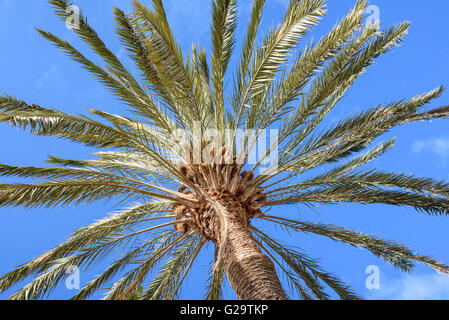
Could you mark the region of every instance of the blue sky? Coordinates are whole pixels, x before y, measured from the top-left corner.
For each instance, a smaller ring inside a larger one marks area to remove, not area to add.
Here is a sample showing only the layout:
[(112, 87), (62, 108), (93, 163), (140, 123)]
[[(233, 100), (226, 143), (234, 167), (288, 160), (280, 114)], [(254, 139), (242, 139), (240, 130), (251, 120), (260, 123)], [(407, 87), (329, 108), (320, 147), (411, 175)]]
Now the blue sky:
[[(58, 108), (66, 113), (85, 113), (85, 108), (89, 107), (120, 114), (126, 113), (126, 109), (86, 72), (39, 36), (34, 27), (51, 31), (71, 42), (89, 57), (93, 57), (82, 43), (54, 16), (50, 7), (45, 0), (0, 0), (0, 40), (2, 44), (0, 64), (0, 91), (46, 107)], [(361, 77), (331, 115), (332, 120), (379, 104), (410, 97), (437, 87), (442, 84), (449, 85), (449, 44), (447, 40), (449, 1), (435, 0), (423, 4), (418, 1), (394, 0), (371, 0), (369, 4), (379, 6), (382, 28), (406, 20), (413, 22), (410, 33), (401, 47), (382, 57)], [(323, 268), (339, 276), (356, 290), (362, 297), (372, 299), (449, 299), (449, 279), (424, 266), (418, 266), (412, 275), (403, 274), (365, 251), (342, 245), (314, 236), (288, 235), (272, 230), (277, 237), (304, 250), (308, 255), (319, 259)], [(425, 255), (432, 255), (449, 264), (449, 253), (447, 247), (449, 218), (427, 216), (408, 208), (399, 208), (381, 205), (368, 206), (344, 204), (339, 206), (319, 207), (312, 211), (303, 207), (290, 207), (281, 211), (285, 215), (340, 225), (394, 240), (411, 247)], [(0, 275), (41, 254), (66, 239), (70, 232), (95, 221), (113, 210), (113, 203), (98, 203), (86, 206), (46, 209), (0, 208)], [(394, 149), (370, 165), (376, 168), (449, 180), (449, 132), (446, 121), (439, 121), (412, 124), (395, 129), (383, 138), (398, 137)], [(0, 129), (1, 144), (0, 163), (12, 165), (43, 165), (48, 154), (73, 159), (88, 158), (93, 149), (47, 137), (41, 138), (1, 124)], [(166, 10), (173, 30), (184, 48), (190, 49), (192, 41), (209, 47), (209, 0), (165, 0)], [(117, 5), (126, 10), (130, 8), (130, 0), (77, 0), (77, 4), (81, 7), (92, 25), (113, 51), (123, 58), (128, 67), (132, 66), (113, 31), (112, 7)], [(198, 299), (202, 297), (203, 284), (210, 269), (209, 258), (203, 255), (183, 289), (183, 298)], [(354, 0), (329, 0), (327, 16), (308, 38), (319, 38), (347, 13)], [(262, 27), (263, 32), (279, 21), (288, 0), (268, 0)], [(365, 287), (366, 267), (376, 264), (380, 271), (380, 290), (369, 290)], [(238, 35), (240, 40), (249, 14), (250, 0), (240, 0), (241, 23)], [(62, 284), (50, 298), (65, 299), (75, 294)], [(106, 265), (101, 264), (91, 270), (81, 274), (81, 285), (85, 284)], [(449, 94), (445, 93), (439, 100), (432, 102), (432, 108), (449, 103)], [(235, 298), (228, 286), (225, 298)], [(2, 178), (2, 184), (18, 180)], [(7, 291), (0, 299), (13, 292)]]

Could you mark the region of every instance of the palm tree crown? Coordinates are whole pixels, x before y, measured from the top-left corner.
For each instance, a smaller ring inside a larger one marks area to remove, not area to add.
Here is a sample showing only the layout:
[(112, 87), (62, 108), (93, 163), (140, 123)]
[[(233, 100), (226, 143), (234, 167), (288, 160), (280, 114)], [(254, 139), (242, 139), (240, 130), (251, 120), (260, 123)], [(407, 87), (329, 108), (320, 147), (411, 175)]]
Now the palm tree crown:
[[(66, 269), (71, 266), (88, 267), (121, 248), (125, 248), (120, 257), (76, 294), (73, 299), (86, 299), (98, 290), (108, 288), (105, 299), (172, 299), (178, 296), (182, 283), (206, 243), (214, 244), (215, 254), (205, 298), (220, 299), (225, 276), (240, 299), (286, 299), (288, 295), (281, 286), (278, 274), (284, 277), (292, 290), (305, 299), (328, 299), (330, 289), (342, 299), (357, 299), (357, 295), (339, 279), (325, 271), (301, 251), (286, 246), (253, 225), (252, 220), (261, 219), (290, 231), (315, 234), (367, 250), (404, 271), (410, 271), (417, 261), (447, 274), (449, 267), (396, 243), (337, 226), (290, 219), (266, 213), (266, 209), (292, 204), (314, 205), (347, 202), (366, 204), (377, 203), (411, 207), (431, 215), (447, 215), (449, 211), (449, 183), (386, 171), (364, 170), (359, 168), (393, 147), (394, 139), (372, 146), (374, 140), (396, 126), (414, 121), (448, 117), (449, 106), (425, 111), (422, 107), (442, 94), (443, 86), (412, 98), (373, 107), (359, 114), (351, 115), (324, 129), (319, 126), (355, 81), (377, 57), (401, 43), (409, 28), (409, 23), (402, 23), (384, 31), (377, 24), (363, 25), (366, 0), (359, 0), (348, 14), (320, 40), (298, 49), (298, 43), (326, 13), (325, 0), (291, 0), (279, 25), (271, 29), (260, 45), (255, 42), (266, 0), (255, 0), (237, 65), (232, 72), (229, 64), (234, 47), (238, 13), (236, 0), (212, 0), (211, 55), (199, 46), (193, 46), (188, 57), (184, 56), (170, 28), (161, 0), (153, 0), (152, 10), (135, 0), (132, 14), (114, 8), (117, 34), (142, 74), (136, 79), (98, 36), (80, 12), (78, 26), (72, 30), (103, 60), (105, 67), (92, 62), (69, 43), (49, 32), (37, 29), (40, 34), (91, 73), (135, 113), (133, 119), (89, 108), (100, 121), (84, 115), (73, 115), (27, 103), (10, 96), (0, 96), (0, 121), (30, 130), (33, 134), (58, 137), (98, 148), (95, 160), (73, 160), (49, 157), (50, 167), (20, 167), (0, 165), (0, 175), (45, 179), (38, 184), (0, 184), (0, 206), (48, 207), (87, 203), (104, 199), (116, 199), (130, 204), (93, 224), (75, 231), (67, 241), (0, 278), (0, 293), (32, 275), (33, 280), (9, 298), (14, 299), (37, 299), (45, 297), (67, 276)], [(258, 140), (269, 129), (277, 129), (277, 139), (252, 163), (248, 162)], [(49, 0), (63, 21), (71, 16), (68, 0)], [(213, 131), (229, 138), (224, 142), (205, 134)], [(259, 170), (274, 154), (276, 162)], [(224, 82), (233, 84), (227, 95)], [(145, 282), (156, 268), (157, 274)], [(292, 64), (287, 63), (289, 55), (294, 58)], [(241, 131), (252, 133), (242, 137)], [(199, 158), (191, 153), (198, 150)]]

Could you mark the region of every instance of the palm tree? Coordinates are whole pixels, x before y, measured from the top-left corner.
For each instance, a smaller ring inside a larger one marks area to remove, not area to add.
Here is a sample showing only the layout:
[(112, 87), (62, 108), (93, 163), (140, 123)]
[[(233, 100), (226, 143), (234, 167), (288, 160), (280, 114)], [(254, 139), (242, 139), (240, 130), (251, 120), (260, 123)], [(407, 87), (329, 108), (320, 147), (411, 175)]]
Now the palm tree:
[[(176, 299), (182, 283), (202, 249), (209, 243), (215, 247), (213, 266), (205, 295), (206, 299), (219, 299), (225, 275), (239, 299), (287, 299), (277, 273), (282, 274), (292, 290), (305, 299), (328, 299), (330, 289), (342, 299), (357, 299), (357, 295), (339, 279), (325, 271), (303, 252), (282, 244), (254, 226), (254, 219), (261, 219), (288, 231), (314, 234), (367, 250), (404, 271), (410, 271), (416, 262), (425, 264), (442, 273), (449, 273), (449, 267), (394, 242), (333, 225), (320, 224), (267, 214), (266, 209), (295, 204), (312, 205), (348, 202), (365, 204), (376, 203), (411, 207), (430, 215), (447, 215), (449, 211), (449, 183), (386, 171), (363, 170), (359, 167), (380, 156), (394, 145), (394, 139), (370, 147), (376, 138), (399, 125), (415, 121), (448, 117), (449, 106), (423, 111), (422, 107), (442, 94), (442, 87), (416, 97), (374, 107), (359, 114), (350, 115), (335, 124), (322, 128), (323, 121), (354, 82), (377, 57), (401, 43), (410, 25), (403, 23), (383, 31), (375, 24), (363, 25), (366, 0), (359, 0), (348, 14), (324, 37), (293, 55), (300, 40), (326, 13), (325, 0), (291, 0), (280, 25), (270, 30), (259, 47), (255, 41), (266, 0), (255, 0), (233, 80), (233, 85), (225, 99), (225, 77), (234, 47), (237, 22), (237, 0), (212, 0), (212, 52), (209, 57), (201, 46), (194, 46), (186, 59), (172, 34), (161, 0), (153, 0), (153, 8), (149, 9), (136, 0), (132, 14), (114, 8), (117, 33), (141, 72), (141, 79), (136, 79), (106, 46), (81, 13), (78, 27), (73, 30), (103, 59), (105, 66), (95, 64), (67, 42), (51, 33), (38, 29), (39, 33), (90, 72), (135, 113), (132, 118), (90, 109), (99, 120), (83, 115), (73, 115), (31, 104), (10, 96), (0, 97), (0, 120), (42, 136), (55, 136), (98, 148), (95, 160), (70, 160), (50, 156), (51, 167), (28, 167), (0, 166), (0, 175), (45, 179), (37, 184), (0, 184), (0, 206), (49, 207), (113, 199), (125, 207), (97, 222), (74, 232), (67, 241), (0, 278), (0, 293), (32, 275), (35, 279), (12, 295), (10, 299), (39, 299), (45, 297), (67, 276), (66, 269), (72, 265), (87, 268), (114, 251), (125, 248), (120, 257), (76, 294), (73, 299), (86, 299), (99, 289), (108, 288), (106, 299)], [(248, 159), (264, 130), (278, 128), (278, 139), (252, 164)], [(49, 0), (63, 21), (71, 16), (68, 0)], [(201, 133), (211, 129), (221, 134), (231, 134), (225, 144)], [(278, 161), (259, 174), (257, 170), (276, 152)], [(203, 157), (194, 162), (189, 147), (196, 148)], [(252, 130), (252, 135), (238, 138), (239, 130)], [(173, 143), (176, 132), (184, 132), (183, 140)], [(157, 274), (144, 284), (156, 268)], [(288, 65), (290, 54), (295, 59)]]

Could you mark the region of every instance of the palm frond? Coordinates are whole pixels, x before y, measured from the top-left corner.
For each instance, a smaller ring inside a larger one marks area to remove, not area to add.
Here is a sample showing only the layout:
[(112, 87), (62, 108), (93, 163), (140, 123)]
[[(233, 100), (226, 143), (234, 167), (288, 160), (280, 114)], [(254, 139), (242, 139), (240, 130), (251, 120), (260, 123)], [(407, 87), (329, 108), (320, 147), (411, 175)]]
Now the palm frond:
[(129, 249), (127, 253), (122, 257), (111, 264), (103, 273), (92, 280), (81, 289), (71, 300), (77, 300), (86, 299), (90, 296), (96, 291), (100, 289), (106, 285), (107, 281), (112, 278), (120, 272), (129, 265), (135, 263), (144, 255), (146, 255), (153, 249), (156, 242), (162, 238), (169, 237), (175, 233), (174, 229), (150, 240), (146, 241), (142, 244), (138, 246), (134, 249)]
[(42, 272), (50, 267), (52, 262), (56, 260), (72, 254), (91, 243), (101, 241), (113, 234), (125, 231), (133, 225), (157, 212), (163, 212), (168, 210), (168, 205), (163, 203), (144, 203), (146, 204), (137, 205), (117, 212), (87, 227), (84, 227), (74, 232), (68, 240), (37, 258), (25, 264), (20, 266), (15, 270), (8, 273), (0, 279), (0, 291), (4, 291), (25, 278), (38, 272)]
[(44, 136), (53, 135), (91, 146), (100, 147), (132, 148), (131, 142), (117, 130), (104, 124), (84, 116), (76, 116), (68, 114), (52, 109), (43, 108), (35, 104), (28, 104), (22, 100), (18, 100), (9, 96), (0, 97), (0, 121), (18, 127), (23, 128), (30, 127), (32, 133)]
[(311, 233), (327, 237), (333, 240), (351, 245), (351, 246), (364, 248), (368, 250), (376, 256), (384, 259), (387, 263), (391, 263), (397, 268), (403, 271), (411, 272), (414, 266), (415, 261), (428, 265), (440, 273), (449, 273), (449, 267), (427, 256), (420, 255), (404, 246), (394, 242), (376, 237), (372, 235), (368, 235), (338, 226), (328, 224), (307, 222), (308, 221), (299, 221), (272, 216), (266, 216), (262, 219), (279, 224), (289, 229), (299, 232)]
[[(248, 80), (243, 88), (236, 86), (237, 92), (234, 93), (234, 101), (235, 127), (239, 127), (243, 110), (254, 97), (268, 90), (276, 74), (287, 61), (287, 57), (291, 51), (296, 45), (302, 36), (314, 25), (319, 21), (320, 17), (324, 15), (324, 1), (320, 0), (307, 0), (300, 3), (293, 0), (290, 2), (282, 23), (279, 27), (271, 30), (264, 40), (260, 48), (256, 50), (251, 63), (251, 67)], [(252, 112), (256, 112), (254, 107)], [(253, 105), (249, 104), (250, 108)]]
[(346, 300), (354, 300), (359, 299), (352, 291), (351, 289), (340, 280), (334, 276), (324, 271), (318, 266), (316, 261), (306, 256), (306, 255), (279, 243), (256, 228), (251, 225), (251, 229), (255, 232), (257, 237), (262, 241), (267, 244), (268, 247), (282, 258), (285, 262), (303, 281), (317, 299), (329, 299), (330, 297), (325, 291), (324, 287), (320, 283), (321, 280), (340, 296), (341, 299)]
[(223, 293), (222, 288), (226, 271), (226, 267), (222, 261), (221, 263), (219, 263), (218, 267), (214, 269), (209, 279), (208, 280), (208, 284), (206, 290), (205, 299), (208, 300), (218, 300), (222, 299), (223, 295)]
[(175, 298), (184, 279), (199, 252), (204, 244), (204, 239), (199, 236), (192, 237), (177, 248), (166, 262), (164, 266), (159, 270), (157, 275), (153, 278), (147, 289), (143, 292), (142, 297), (143, 300), (171, 300)]
[(284, 195), (268, 197), (268, 201), (264, 204), (267, 206), (286, 204), (299, 204), (297, 203), (310, 204), (316, 203), (325, 204), (331, 204), (348, 202), (364, 204), (385, 204), (399, 206), (410, 206), (420, 212), (435, 216), (445, 216), (449, 214), (449, 202), (446, 198), (436, 197), (431, 197), (413, 192), (390, 190), (380, 190), (377, 188), (365, 188), (352, 184), (347, 184), (336, 186), (319, 188), (311, 190), (294, 192), (288, 195)]
[(130, 53), (131, 57), (136, 61), (137, 65), (143, 74), (148, 85), (152, 91), (158, 94), (158, 97), (162, 99), (170, 106), (170, 98), (159, 76), (156, 68), (151, 61), (149, 57), (149, 53), (144, 44), (144, 36), (140, 33), (137, 25), (134, 19), (115, 6), (114, 11), (115, 20), (117, 24), (116, 31), (122, 42)]
[[(417, 113), (418, 109), (441, 95), (444, 88), (440, 87), (425, 94), (420, 95), (406, 101), (401, 101), (383, 106), (382, 105), (371, 109), (360, 115), (349, 117), (340, 123), (329, 129), (318, 137), (312, 137), (297, 148), (298, 152), (296, 152), (294, 157), (290, 154), (288, 158), (284, 158), (287, 164), (290, 160), (291, 169), (302, 172), (325, 163), (336, 161), (353, 153), (364, 149), (371, 141), (395, 126), (413, 121), (426, 119), (428, 113)], [(448, 114), (437, 114), (441, 117), (446, 117)]]
[(177, 113), (182, 117), (187, 126), (192, 126), (195, 121), (199, 121), (199, 111), (193, 90), (193, 80), (191, 77), (191, 68), (189, 64), (186, 65), (181, 51), (172, 33), (168, 23), (164, 8), (161, 0), (153, 0), (154, 11), (150, 11), (146, 6), (135, 0), (133, 2), (136, 20), (144, 35), (142, 38), (144, 45), (148, 52), (150, 60), (156, 68), (159, 76), (162, 82), (169, 94)]
[[(86, 249), (83, 249), (81, 253), (64, 258), (62, 258), (55, 260), (50, 268), (46, 270), (31, 282), (8, 298), (10, 300), (34, 300), (42, 298), (51, 293), (56, 287), (59, 282), (64, 280), (68, 275), (67, 270), (71, 267), (87, 268), (91, 265), (93, 261), (97, 261), (102, 259), (108, 254), (110, 254), (112, 249), (118, 246), (117, 238), (115, 241), (110, 241), (94, 247)], [(160, 241), (159, 237), (156, 238)]]
[(105, 295), (105, 300), (122, 300), (131, 297), (137, 288), (142, 285), (144, 279), (159, 260), (180, 244), (181, 247), (185, 241), (192, 237), (192, 233), (187, 233), (183, 235), (170, 238), (163, 241), (156, 245), (150, 256), (145, 257), (139, 266), (129, 272), (122, 278), (111, 286), (111, 290)]
[(235, 0), (214, 0), (212, 3), (212, 23), (211, 27), (212, 43), (213, 50), (212, 55), (212, 69), (214, 94), (215, 118), (216, 128), (224, 128), (225, 122), (224, 124), (225, 106), (224, 99), (223, 82), (225, 75), (232, 53), (235, 40), (235, 32), (237, 24), (237, 4)]
[[(89, 45), (107, 64), (109, 69), (115, 76), (123, 81), (135, 91), (139, 92), (139, 94), (144, 95), (145, 93), (138, 83), (111, 50), (107, 48), (104, 42), (100, 38), (93, 28), (88, 23), (81, 10), (78, 14), (78, 19), (79, 25), (72, 30), (77, 33), (81, 39)], [(50, 4), (54, 7), (56, 13), (65, 23), (72, 13), (67, 9), (72, 3), (66, 0), (49, 0)]]
[[(364, 165), (380, 156), (386, 152), (393, 147), (396, 139), (395, 138), (379, 144), (370, 150), (355, 157), (352, 160), (344, 162), (333, 168), (327, 171), (307, 180), (302, 183), (306, 186), (310, 185), (311, 186), (320, 182), (329, 180), (330, 179), (336, 178), (359, 167)], [(280, 190), (278, 189), (276, 190), (271, 190), (268, 192), (272, 193)]]
[(263, 11), (265, 6), (266, 0), (253, 0), (252, 10), (249, 23), (247, 27), (245, 41), (242, 47), (242, 52), (240, 62), (237, 69), (236, 76), (238, 81), (239, 91), (241, 92), (246, 82), (250, 66), (251, 60), (254, 54), (255, 42), (258, 30), (261, 22), (262, 16)]
[(336, 54), (340, 51), (342, 47), (362, 25), (362, 21), (367, 4), (366, 0), (359, 0), (345, 18), (340, 21), (333, 29), (316, 44), (312, 44), (306, 47), (301, 54), (299, 54), (289, 72), (282, 74), (280, 78), (275, 86), (273, 96), (267, 103), (267, 118), (261, 121), (261, 128), (267, 127), (280, 118), (290, 110), (287, 108), (289, 104), (300, 96), (302, 90), (319, 71), (329, 59), (334, 58)]
[[(403, 23), (396, 27), (386, 31), (379, 36), (359, 52), (360, 47), (371, 37), (375, 29), (369, 27), (340, 54), (330, 64), (312, 86), (307, 97), (304, 97), (300, 106), (295, 114), (289, 124), (284, 125), (286, 131), (279, 134), (282, 136), (289, 135), (289, 142), (284, 151), (286, 153), (292, 153), (295, 157), (298, 155), (295, 151), (300, 143), (324, 118), (341, 98), (344, 93), (373, 61), (374, 58), (387, 51), (394, 46), (398, 45), (407, 32), (409, 25), (408, 23)], [(322, 106), (323, 106), (319, 112), (300, 130), (295, 134), (291, 135), (298, 127), (303, 125), (310, 115), (314, 114)]]
[(103, 84), (108, 88), (125, 103), (132, 107), (151, 121), (160, 128), (166, 130), (170, 130), (170, 126), (165, 122), (167, 121), (162, 111), (149, 97), (149, 96), (141, 92), (135, 91), (124, 82), (116, 76), (105, 70), (88, 59), (71, 45), (71, 44), (66, 41), (59, 38), (52, 33), (37, 29), (38, 32), (57, 47), (62, 50), (74, 60), (82, 65), (82, 67), (91, 73)]

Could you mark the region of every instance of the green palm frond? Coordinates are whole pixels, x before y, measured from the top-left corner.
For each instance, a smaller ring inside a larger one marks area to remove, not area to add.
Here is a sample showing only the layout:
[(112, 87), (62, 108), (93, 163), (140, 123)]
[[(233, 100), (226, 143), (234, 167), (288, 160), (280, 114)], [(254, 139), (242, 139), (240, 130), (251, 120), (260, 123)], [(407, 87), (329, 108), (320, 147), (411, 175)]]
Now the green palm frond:
[(179, 246), (160, 270), (158, 274), (151, 282), (146, 290), (142, 293), (142, 299), (147, 300), (173, 300), (177, 295), (180, 287), (186, 275), (200, 250), (204, 244), (204, 240), (199, 237), (193, 237), (180, 246)]
[[(73, 236), (69, 241), (62, 245), (55, 248), (37, 259), (32, 261), (28, 264), (1, 279), (2, 287), (8, 287), (13, 283), (19, 279), (27, 276), (37, 269), (42, 273), (28, 285), (9, 298), (12, 299), (39, 299), (53, 290), (59, 281), (65, 279), (68, 268), (75, 266), (86, 269), (102, 260), (114, 250), (120, 247), (126, 247), (132, 239), (141, 234), (146, 233), (175, 224), (172, 222), (166, 223), (122, 235), (124, 231), (128, 230), (130, 225), (145, 221), (143, 220), (123, 224), (108, 226), (106, 222), (111, 222), (111, 220), (98, 223), (89, 227), (88, 230), (78, 230), (79, 233)], [(98, 230), (101, 226), (106, 227), (106, 234), (103, 230)], [(78, 253), (68, 255), (74, 251)]]
[(30, 105), (23, 101), (8, 96), (4, 96), (0, 98), (0, 121), (18, 127), (23, 128), (30, 127), (31, 133), (44, 136), (52, 135), (93, 146), (101, 148), (107, 147), (124, 148), (132, 148), (130, 141), (116, 129), (84, 116), (76, 116), (67, 114), (56, 110), (43, 108), (34, 104)]
[(145, 47), (148, 51), (150, 60), (156, 68), (159, 76), (174, 103), (173, 108), (176, 108), (176, 112), (182, 117), (186, 127), (192, 126), (194, 121), (198, 120), (199, 111), (193, 90), (193, 80), (191, 76), (191, 65), (185, 63), (182, 53), (173, 35), (167, 20), (164, 8), (160, 0), (153, 0), (154, 11), (151, 11), (138, 1), (134, 0), (133, 2), (135, 10), (136, 21), (144, 35), (142, 38)]
[(61, 39), (49, 32), (37, 29), (42, 36), (51, 42), (57, 47), (62, 50), (73, 59), (82, 65), (84, 69), (90, 72), (103, 84), (108, 88), (124, 102), (135, 109), (140, 114), (146, 117), (160, 128), (169, 131), (170, 127), (166, 116), (160, 108), (152, 101), (150, 97), (142, 92), (135, 91), (115, 75), (107, 71), (93, 63), (66, 41)]
[[(418, 109), (441, 95), (444, 88), (440, 87), (426, 94), (417, 96), (407, 101), (403, 101), (390, 104), (386, 106), (380, 106), (369, 110), (362, 115), (351, 117), (320, 135), (316, 137), (312, 137), (307, 141), (299, 145), (299, 147), (292, 142), (290, 152), (284, 151), (285, 157), (280, 156), (281, 168), (284, 167), (297, 172), (304, 172), (309, 169), (314, 168), (322, 164), (337, 161), (355, 152), (358, 152), (364, 149), (376, 138), (390, 129), (400, 124), (418, 120), (430, 119), (426, 113), (417, 113)], [(299, 151), (293, 152), (294, 148)]]
[(124, 231), (130, 228), (134, 224), (158, 212), (163, 212), (168, 210), (168, 206), (164, 203), (156, 204), (150, 203), (135, 206), (115, 213), (87, 227), (83, 227), (72, 234), (69, 240), (59, 245), (53, 249), (37, 258), (23, 265), (11, 272), (0, 278), (0, 291), (6, 290), (18, 282), (36, 273), (48, 269), (53, 261), (70, 255), (84, 247), (91, 242), (99, 241), (115, 233)]
[(223, 295), (222, 285), (223, 285), (226, 270), (223, 262), (219, 263), (218, 267), (214, 269), (208, 281), (205, 297), (206, 300), (218, 300), (222, 299)]
[(367, 249), (376, 256), (382, 258), (387, 262), (392, 264), (403, 271), (411, 272), (414, 266), (414, 262), (419, 262), (425, 264), (442, 273), (449, 273), (449, 267), (429, 257), (420, 255), (406, 247), (391, 241), (382, 239), (374, 236), (365, 234), (341, 227), (327, 224), (292, 220), (279, 217), (270, 216), (266, 216), (262, 219), (279, 224), (289, 229), (299, 232), (311, 233), (327, 237), (333, 240), (348, 244), (357, 247), (361, 247)]
[(217, 0), (212, 2), (212, 16), (213, 22), (211, 28), (213, 52), (212, 57), (212, 79), (214, 91), (215, 121), (216, 127), (221, 129), (224, 128), (225, 122), (225, 111), (224, 90), (223, 83), (225, 75), (232, 53), (235, 40), (235, 35), (237, 15), (237, 4), (235, 0)]
[(292, 67), (288, 73), (283, 73), (274, 88), (273, 97), (269, 98), (267, 111), (268, 116), (261, 121), (261, 128), (267, 127), (284, 115), (284, 113), (289, 111), (288, 107), (289, 103), (294, 101), (301, 95), (301, 91), (319, 71), (329, 59), (333, 58), (341, 48), (362, 25), (362, 19), (367, 5), (366, 0), (359, 0), (345, 18), (338, 24), (324, 37), (316, 44), (312, 44), (306, 47), (301, 54), (297, 56)]
[(148, 51), (143, 42), (143, 36), (140, 32), (133, 18), (115, 6), (114, 11), (115, 19), (117, 24), (116, 31), (125, 47), (129, 52), (131, 57), (135, 60), (137, 65), (142, 73), (151, 91), (157, 93), (160, 98), (165, 100), (169, 105), (170, 99), (166, 90), (162, 83), (157, 71), (155, 67), (150, 60)]
[[(89, 24), (81, 12), (78, 13), (79, 25), (72, 30), (77, 33), (82, 40), (88, 44), (91, 49), (95, 51), (107, 64), (111, 72), (117, 77), (124, 80), (134, 88), (139, 88), (137, 81), (134, 78), (126, 69), (121, 62), (106, 46), (95, 31)], [(72, 13), (67, 9), (72, 3), (66, 0), (49, 0), (50, 4), (54, 7), (56, 13), (65, 23)]]
[(269, 206), (285, 204), (296, 204), (300, 203), (307, 204), (317, 203), (324, 204), (331, 204), (349, 202), (364, 204), (386, 204), (398, 206), (409, 206), (414, 208), (418, 211), (437, 216), (440, 215), (445, 216), (449, 214), (449, 202), (446, 198), (436, 197), (431, 197), (413, 192), (392, 190), (382, 190), (378, 188), (363, 188), (356, 184), (346, 184), (337, 186), (325, 187), (303, 191), (293, 192), (287, 195), (283, 194), (276, 196), (271, 195), (265, 205)]
[(298, 252), (293, 249), (279, 243), (255, 227), (251, 226), (251, 229), (255, 232), (257, 237), (261, 240), (273, 251), (282, 258), (285, 262), (303, 281), (317, 299), (330, 299), (329, 295), (325, 292), (323, 287), (320, 282), (321, 281), (327, 285), (340, 296), (341, 299), (346, 300), (352, 300), (359, 299), (341, 280), (324, 271), (318, 266), (316, 261), (308, 257), (303, 253)]
[[(304, 182), (304, 185), (311, 185), (334, 178), (338, 177), (359, 167), (379, 157), (390, 149), (394, 146), (395, 138), (390, 140), (379, 144), (372, 149), (353, 158), (352, 160), (342, 163), (326, 172), (312, 178)], [(273, 192), (276, 190), (272, 190), (269, 192)]]
[(100, 158), (97, 160), (72, 160), (64, 159), (52, 156), (49, 157), (48, 163), (66, 167), (93, 168), (98, 170), (102, 170), (127, 177), (140, 180), (147, 180), (151, 179), (152, 183), (162, 183), (163, 181), (168, 182), (173, 178), (169, 171), (165, 170), (158, 162), (144, 154), (136, 152), (100, 152), (93, 154)]
[[(105, 245), (101, 245), (88, 249), (84, 249), (81, 253), (53, 261), (52, 266), (41, 274), (31, 282), (8, 298), (10, 300), (33, 300), (42, 298), (51, 293), (55, 289), (57, 284), (65, 279), (68, 275), (67, 270), (72, 266), (80, 267), (79, 262), (86, 264), (88, 265), (83, 268), (88, 268), (94, 260), (100, 260), (112, 250), (114, 246), (109, 245), (112, 243), (117, 246), (117, 242), (108, 241)], [(158, 236), (154, 239), (160, 240)]]
[[(341, 55), (337, 55), (330, 65), (323, 71), (321, 75), (312, 86), (307, 96), (302, 98), (302, 102), (291, 122), (284, 125), (285, 131), (280, 133), (281, 139), (285, 135), (291, 136), (289, 145), (285, 148), (285, 152), (297, 154), (294, 151), (298, 145), (324, 118), (340, 99), (345, 92), (364, 71), (366, 67), (372, 63), (373, 59), (400, 42), (403, 37), (407, 32), (409, 24), (404, 23), (383, 33), (374, 40), (362, 50), (359, 49), (369, 38), (372, 34), (374, 29), (370, 28), (344, 50)], [(319, 112), (308, 122), (305, 128), (292, 135), (298, 127), (303, 125), (308, 118), (318, 110), (322, 106), (323, 106)], [(313, 149), (318, 149), (314, 145)]]
[(325, 13), (323, 0), (308, 0), (300, 3), (296, 1), (292, 0), (284, 16), (282, 24), (276, 28), (271, 30), (264, 40), (260, 48), (257, 49), (253, 56), (247, 82), (242, 88), (237, 87), (238, 91), (234, 93), (235, 126), (239, 128), (243, 110), (249, 106), (252, 111), (259, 109), (248, 102), (260, 94), (267, 93), (276, 74), (287, 61), (287, 56), (296, 45), (300, 39), (313, 25), (317, 24), (320, 18)]
[(159, 260), (171, 251), (177, 246), (181, 246), (192, 237), (192, 233), (188, 233), (174, 238), (168, 238), (167, 240), (163, 241), (156, 245), (150, 256), (144, 257), (141, 261), (138, 267), (127, 273), (128, 274), (112, 285), (110, 290), (105, 297), (106, 300), (113, 300), (117, 299), (120, 300), (127, 299), (141, 286), (144, 279)]
[(108, 281), (120, 272), (125, 269), (125, 267), (131, 264), (135, 263), (150, 251), (154, 248), (154, 244), (162, 238), (169, 236), (175, 233), (175, 231), (170, 231), (150, 240), (145, 242), (134, 249), (130, 250), (122, 257), (112, 263), (103, 273), (92, 280), (79, 291), (71, 300), (77, 300), (86, 299), (96, 291), (106, 285)]
[[(380, 189), (385, 188), (400, 189), (414, 193), (418, 193), (424, 196), (432, 196), (445, 198), (447, 199), (449, 195), (449, 185), (443, 181), (439, 181), (429, 178), (422, 178), (411, 175), (387, 172), (379, 172), (375, 170), (371, 170), (366, 172), (353, 170), (355, 167), (360, 165), (360, 162), (369, 161), (370, 153), (367, 153), (329, 171), (300, 183), (271, 190), (267, 193), (275, 197), (290, 195), (295, 192), (300, 192), (310, 188), (319, 187), (331, 188), (332, 187), (347, 187), (354, 190), (358, 188), (363, 189)], [(381, 150), (373, 149), (374, 152)]]
[(242, 91), (245, 85), (247, 77), (249, 70), (251, 60), (254, 54), (255, 41), (261, 21), (262, 15), (266, 1), (267, 0), (253, 0), (253, 5), (250, 20), (247, 27), (245, 41), (242, 47), (241, 61), (238, 66), (236, 74), (238, 81), (239, 91)]
[[(124, 190), (130, 197), (138, 188), (134, 188), (112, 183), (107, 183), (104, 181), (97, 181), (90, 179), (83, 180), (69, 180), (57, 182), (48, 182), (34, 185), (26, 184), (4, 184), (0, 185), (0, 206), (15, 206), (34, 207), (43, 206), (50, 207), (60, 205), (67, 205), (73, 201), (75, 204), (86, 203), (103, 199), (109, 199), (115, 195), (123, 195)], [(144, 191), (139, 191), (142, 196), (146, 194)]]
[(449, 197), (449, 185), (442, 181), (438, 181), (428, 178), (421, 178), (410, 175), (385, 172), (379, 172), (372, 170), (374, 171), (355, 173), (343, 176), (337, 179), (324, 182), (323, 185), (352, 183), (367, 187), (383, 187), (398, 188), (428, 195), (439, 196), (447, 198)]
[[(96, 54), (102, 58), (107, 65), (107, 71), (101, 69), (86, 59), (78, 52), (66, 42), (47, 32), (38, 30), (40, 34), (70, 55), (84, 66), (88, 70), (104, 81), (104, 83), (116, 92), (120, 92), (121, 97), (141, 113), (150, 118), (163, 118), (161, 112), (156, 106), (130, 72), (124, 66), (111, 50), (107, 48), (105, 44), (100, 38), (93, 28), (89, 25), (82, 12), (78, 12), (79, 26), (73, 29), (84, 42), (85, 42), (94, 50)], [(65, 22), (70, 15), (70, 10), (66, 10), (71, 3), (66, 0), (50, 0), (49, 2), (54, 6), (56, 14)], [(163, 119), (157, 119), (157, 125), (163, 125)]]
[(212, 94), (210, 68), (206, 51), (199, 45), (197, 49), (192, 43), (192, 55), (191, 59), (192, 63), (192, 71), (194, 84), (195, 100), (198, 102), (202, 129), (208, 128), (208, 125), (213, 123), (213, 119), (215, 111)]

